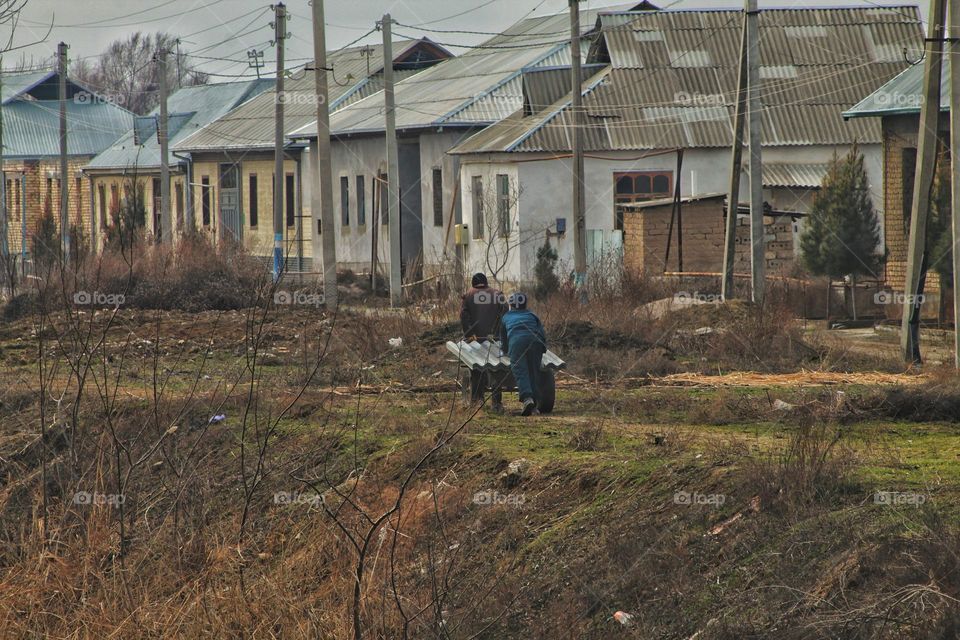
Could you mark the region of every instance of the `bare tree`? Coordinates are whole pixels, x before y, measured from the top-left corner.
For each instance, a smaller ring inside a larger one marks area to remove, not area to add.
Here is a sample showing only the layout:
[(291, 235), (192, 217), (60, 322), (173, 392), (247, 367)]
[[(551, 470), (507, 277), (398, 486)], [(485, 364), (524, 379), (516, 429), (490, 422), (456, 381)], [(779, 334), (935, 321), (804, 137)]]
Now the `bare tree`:
[(159, 81), (157, 65), (153, 64), (153, 58), (158, 51), (166, 50), (174, 53), (175, 64), (168, 65), (167, 85), (172, 87), (202, 85), (209, 81), (208, 75), (196, 69), (188, 54), (179, 50), (177, 36), (161, 32), (150, 34), (137, 31), (127, 38), (113, 41), (94, 63), (79, 58), (71, 65), (71, 74), (75, 79), (137, 114), (146, 114), (157, 106)]

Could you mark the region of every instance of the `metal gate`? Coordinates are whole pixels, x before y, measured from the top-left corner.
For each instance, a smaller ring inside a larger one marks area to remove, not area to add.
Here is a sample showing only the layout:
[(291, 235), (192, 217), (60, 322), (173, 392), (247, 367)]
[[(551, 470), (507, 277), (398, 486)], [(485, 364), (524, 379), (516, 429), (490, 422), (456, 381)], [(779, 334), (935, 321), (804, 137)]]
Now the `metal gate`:
[(222, 226), (221, 235), (223, 239), (229, 238), (239, 243), (242, 239), (242, 231), (240, 197), (239, 180), (239, 167), (235, 164), (220, 164), (220, 171), (219, 194), (220, 222)]

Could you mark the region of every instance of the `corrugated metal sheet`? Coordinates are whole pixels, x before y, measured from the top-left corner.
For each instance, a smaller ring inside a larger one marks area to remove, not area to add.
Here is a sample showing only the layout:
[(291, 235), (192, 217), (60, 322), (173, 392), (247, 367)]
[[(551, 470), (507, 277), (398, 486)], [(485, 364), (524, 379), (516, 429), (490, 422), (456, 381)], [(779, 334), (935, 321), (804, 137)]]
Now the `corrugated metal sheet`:
[(763, 180), (764, 186), (773, 187), (797, 187), (812, 188), (820, 186), (829, 169), (829, 164), (800, 164), (778, 163), (764, 163), (763, 168)]
[[(732, 107), (735, 97), (743, 12), (730, 10), (684, 11), (600, 15), (603, 43), (591, 48), (594, 55), (610, 54), (611, 72), (589, 92), (584, 102), (588, 117), (584, 143), (589, 151), (711, 147), (729, 146), (732, 141)], [(891, 61), (877, 46), (916, 46), (923, 39), (918, 11), (872, 13), (862, 8), (811, 10), (764, 10), (761, 15), (763, 82), (763, 144), (770, 146), (879, 143), (881, 134), (878, 122), (844, 122), (842, 111), (907, 67), (905, 60)], [(564, 104), (559, 106), (551, 117), (509, 121), (505, 136), (492, 131), (475, 136), (455, 149), (455, 153), (518, 151), (568, 152), (570, 148), (565, 128), (571, 126)], [(630, 35), (639, 28), (647, 34), (639, 41)], [(667, 51), (667, 55), (647, 55), (657, 46)], [(681, 65), (678, 56), (691, 58), (691, 65)], [(664, 35), (661, 42), (648, 35), (655, 32)], [(519, 133), (525, 121), (528, 130)]]
[[(171, 95), (168, 101), (168, 109), (171, 113), (170, 138), (172, 148), (200, 129), (242, 104), (262, 94), (274, 85), (272, 78), (237, 82), (221, 83), (182, 88)], [(153, 115), (137, 119), (141, 131), (129, 131), (112, 145), (94, 158), (86, 168), (92, 170), (113, 170), (133, 167), (146, 168), (158, 168), (160, 164), (160, 149), (156, 134), (156, 108)], [(168, 162), (176, 166), (180, 161), (171, 152)]]
[[(496, 370), (505, 371), (509, 370), (511, 363), (509, 356), (501, 353), (501, 346), (498, 341), (474, 342), (461, 341), (457, 342), (447, 341), (446, 346), (447, 350), (454, 355), (467, 367), (472, 370), (485, 371), (491, 371)], [(559, 370), (566, 367), (566, 363), (551, 351), (547, 350), (542, 357), (541, 369)]]
[[(190, 137), (175, 145), (174, 149), (180, 151), (273, 148), (276, 92), (272, 90), (264, 93), (209, 123)], [(331, 54), (327, 64), (334, 70), (327, 73), (331, 113), (362, 100), (380, 90), (380, 84), (369, 85), (371, 78), (379, 83), (383, 67), (382, 46), (362, 46), (345, 49)], [(285, 124), (289, 130), (295, 130), (316, 120), (315, 73), (303, 70), (286, 82)], [(402, 60), (419, 47), (446, 53), (430, 41), (425, 39), (417, 41), (406, 40), (395, 43), (395, 60)], [(396, 71), (398, 80), (416, 75), (417, 70), (405, 69)]]
[[(3, 107), (5, 157), (32, 158), (59, 155), (59, 103), (55, 101), (40, 101), (14, 100)], [(78, 156), (94, 156), (110, 146), (118, 137), (131, 130), (133, 123), (133, 114), (112, 104), (101, 102), (79, 104), (69, 100), (67, 105), (68, 139), (68, 154)]]

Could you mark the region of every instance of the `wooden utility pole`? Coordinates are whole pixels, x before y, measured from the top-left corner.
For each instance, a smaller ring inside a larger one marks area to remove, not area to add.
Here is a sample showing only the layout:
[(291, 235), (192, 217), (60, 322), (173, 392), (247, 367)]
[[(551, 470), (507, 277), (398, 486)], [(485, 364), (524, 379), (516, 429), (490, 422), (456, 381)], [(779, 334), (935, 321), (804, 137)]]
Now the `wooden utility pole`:
[(67, 52), (68, 46), (61, 41), (58, 46), (59, 104), (60, 171), (60, 208), (61, 242), (62, 259), (65, 266), (69, 264), (71, 247), (69, 216), (68, 144), (67, 131), (67, 108), (66, 104), (67, 84)]
[(161, 241), (173, 242), (173, 228), (171, 215), (170, 198), (169, 138), (168, 98), (167, 77), (167, 51), (161, 47), (157, 54), (159, 81), (159, 105), (158, 138), (160, 149), (161, 204), (160, 219), (160, 237)]
[(748, 78), (748, 27), (745, 13), (742, 28), (738, 80), (731, 159), (731, 173), (728, 194), (728, 204), (725, 235), (722, 286), (722, 296), (724, 300), (730, 300), (736, 297), (734, 276), (736, 253), (736, 232), (741, 180)]
[[(574, 118), (573, 137), (573, 199), (574, 245), (575, 253), (574, 260), (576, 287), (585, 288), (587, 267), (586, 258), (585, 200), (583, 132), (584, 124), (582, 102), (582, 79), (580, 39), (581, 35), (579, 4), (581, 0), (570, 0), (572, 95), (572, 113)], [(586, 293), (584, 288), (582, 293)]]
[(325, 33), (324, 0), (312, 0), (313, 6), (315, 73), (315, 92), (317, 107), (317, 166), (319, 181), (313, 188), (319, 187), (320, 212), (323, 267), (324, 299), (328, 308), (335, 308), (337, 304), (336, 240), (332, 192), (333, 188), (328, 93), (327, 63)]
[(760, 75), (759, 15), (756, 0), (746, 0), (746, 18), (748, 30), (748, 105), (750, 164), (750, 196), (751, 266), (752, 300), (756, 303), (763, 301), (765, 290), (765, 241), (762, 166), (762, 113)]
[[(949, 5), (950, 28), (949, 32), (951, 61), (950, 78), (951, 97), (950, 104), (951, 155), (951, 211), (960, 213), (960, 165), (956, 164), (960, 161), (960, 63), (960, 41), (960, 0), (950, 0)], [(958, 280), (960, 276), (960, 239), (960, 214), (952, 214), (952, 237), (954, 249), (952, 253), (953, 266), (955, 366), (960, 370), (960, 300)]]
[(396, 132), (396, 109), (395, 104), (392, 41), (392, 20), (390, 14), (385, 14), (382, 19), (384, 74), (384, 91), (388, 174), (390, 269), (390, 287), (391, 305), (398, 306), (402, 302), (401, 253), (401, 211), (398, 144)]
[(284, 92), (284, 67), (285, 63), (284, 50), (286, 35), (286, 6), (281, 2), (274, 6), (275, 16), (275, 43), (277, 51), (276, 72), (275, 129), (275, 145), (274, 154), (275, 158), (274, 181), (274, 236), (273, 279), (275, 283), (279, 281), (283, 271), (284, 203), (284, 111), (286, 99)]
[(946, 0), (931, 0), (928, 32), (925, 47), (923, 90), (924, 100), (921, 108), (916, 170), (908, 242), (908, 253), (904, 287), (904, 299), (901, 332), (901, 344), (902, 356), (907, 363), (919, 363), (921, 359), (919, 344), (919, 326), (923, 292), (921, 283), (925, 268), (925, 247), (931, 195), (937, 154), (943, 56), (943, 46)]

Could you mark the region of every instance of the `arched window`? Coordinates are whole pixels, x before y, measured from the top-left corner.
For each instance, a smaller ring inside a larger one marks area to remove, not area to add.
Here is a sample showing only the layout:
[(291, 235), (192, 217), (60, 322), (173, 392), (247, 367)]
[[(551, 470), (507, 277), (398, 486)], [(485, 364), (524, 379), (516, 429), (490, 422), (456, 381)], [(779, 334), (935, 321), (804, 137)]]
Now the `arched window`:
[(647, 172), (622, 172), (614, 173), (615, 188), (614, 198), (615, 228), (622, 230), (623, 226), (625, 208), (623, 205), (638, 202), (667, 198), (672, 195), (672, 172), (645, 171)]

